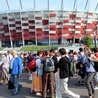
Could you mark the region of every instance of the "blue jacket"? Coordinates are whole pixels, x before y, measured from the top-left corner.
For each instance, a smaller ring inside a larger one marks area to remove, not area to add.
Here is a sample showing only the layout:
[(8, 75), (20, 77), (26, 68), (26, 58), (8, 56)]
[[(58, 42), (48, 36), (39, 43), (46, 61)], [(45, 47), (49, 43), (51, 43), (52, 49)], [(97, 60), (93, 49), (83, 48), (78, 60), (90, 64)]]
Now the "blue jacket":
[(22, 62), (20, 57), (19, 56), (15, 58), (13, 62), (13, 68), (11, 74), (13, 75), (17, 75), (22, 73)]

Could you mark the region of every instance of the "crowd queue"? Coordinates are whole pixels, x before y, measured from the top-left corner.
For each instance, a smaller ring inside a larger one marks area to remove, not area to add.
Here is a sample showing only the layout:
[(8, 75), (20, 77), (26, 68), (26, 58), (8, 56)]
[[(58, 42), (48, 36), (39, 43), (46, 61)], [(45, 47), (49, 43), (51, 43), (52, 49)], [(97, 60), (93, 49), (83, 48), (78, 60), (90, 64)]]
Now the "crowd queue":
[[(41, 50), (36, 52), (38, 53), (29, 52), (31, 53), (24, 53), (18, 54), (16, 50), (11, 51), (13, 52), (8, 51), (7, 54), (1, 54), (0, 59), (0, 82), (1, 80), (3, 81), (3, 85), (6, 85), (9, 81), (14, 85), (14, 89), (12, 94), (11, 95), (13, 96), (19, 94), (19, 92), (23, 85), (19, 84), (19, 78), (21, 74), (27, 70), (28, 70), (29, 77), (27, 78), (30, 80), (32, 80), (31, 87), (31, 93), (35, 93), (37, 97), (38, 96), (42, 96), (42, 98), (46, 98), (47, 97), (47, 93), (49, 93), (50, 97), (51, 98), (62, 98), (62, 94), (71, 98), (80, 98), (80, 94), (76, 94), (68, 89), (68, 80), (69, 78), (75, 76), (73, 75), (77, 75), (77, 82), (75, 85), (79, 86), (84, 85), (86, 86), (88, 93), (88, 98), (95, 98), (95, 90), (98, 89), (98, 73), (94, 66), (97, 65), (98, 59), (98, 49), (96, 48), (92, 51), (88, 48), (79, 48), (79, 52), (77, 52), (73, 50), (68, 51), (67, 49), (62, 48), (57, 51), (55, 49), (45, 50)], [(48, 57), (50, 61), (52, 59), (54, 68), (55, 69), (48, 72), (46, 70), (47, 65), (46, 61)], [(36, 59), (36, 65), (37, 67), (35, 71), (34, 70), (30, 70), (28, 67), (29, 63), (34, 59)], [(97, 81), (96, 82), (96, 84), (94, 86), (93, 80)]]

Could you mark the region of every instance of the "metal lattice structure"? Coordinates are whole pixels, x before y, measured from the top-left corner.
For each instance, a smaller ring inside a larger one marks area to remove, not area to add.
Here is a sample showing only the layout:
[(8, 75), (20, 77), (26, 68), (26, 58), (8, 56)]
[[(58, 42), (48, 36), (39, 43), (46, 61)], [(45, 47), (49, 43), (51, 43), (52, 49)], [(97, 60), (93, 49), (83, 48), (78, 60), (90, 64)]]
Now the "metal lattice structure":
[[(11, 12), (10, 6), (8, 0), (6, 0), (7, 9), (8, 9), (6, 13), (1, 13), (0, 16), (0, 38), (4, 46), (9, 45), (12, 47), (14, 46), (12, 45), (25, 45), (29, 43), (30, 42), (33, 44), (38, 45), (38, 42), (40, 42), (44, 44), (48, 44), (49, 45), (54, 43), (58, 44), (62, 44), (66, 42), (67, 41), (75, 43), (75, 42), (79, 42), (79, 40), (84, 38), (86, 33), (88, 33), (93, 39), (94, 37), (94, 31), (98, 32), (98, 25), (97, 27), (98, 21), (98, 13), (94, 12), (90, 12), (89, 8), (90, 0), (86, 0), (86, 4), (85, 4), (84, 11), (79, 11), (78, 12), (77, 3), (78, 0), (74, 0), (73, 9), (73, 11), (68, 11), (64, 9), (64, 2), (67, 0), (61, 0), (61, 9), (59, 10), (50, 10), (49, 5), (49, 0), (47, 0), (47, 10), (36, 10), (36, 0), (33, 0), (34, 10), (28, 11), (24, 11), (23, 9), (22, 0), (19, 0), (20, 6), (20, 11)], [(98, 8), (98, 4), (97, 2), (94, 10), (96, 11)], [(98, 39), (98, 35), (96, 35), (97, 40)], [(86, 10), (87, 8), (87, 11), (85, 11)]]

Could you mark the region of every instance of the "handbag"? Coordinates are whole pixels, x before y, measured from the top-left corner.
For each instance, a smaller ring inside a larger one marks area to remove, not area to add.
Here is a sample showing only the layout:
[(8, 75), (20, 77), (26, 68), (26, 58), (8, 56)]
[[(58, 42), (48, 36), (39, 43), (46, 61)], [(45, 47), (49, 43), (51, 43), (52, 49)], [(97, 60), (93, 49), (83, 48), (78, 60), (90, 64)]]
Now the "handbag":
[(9, 79), (8, 84), (8, 89), (14, 89), (14, 85)]

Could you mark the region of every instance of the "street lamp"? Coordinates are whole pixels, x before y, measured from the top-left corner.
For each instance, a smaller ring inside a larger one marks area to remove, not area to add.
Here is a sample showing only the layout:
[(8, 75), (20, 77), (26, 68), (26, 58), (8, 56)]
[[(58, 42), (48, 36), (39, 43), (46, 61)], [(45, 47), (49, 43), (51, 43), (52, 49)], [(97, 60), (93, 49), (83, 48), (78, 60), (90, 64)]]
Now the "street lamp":
[(96, 30), (94, 33), (94, 39), (95, 49), (96, 47)]

